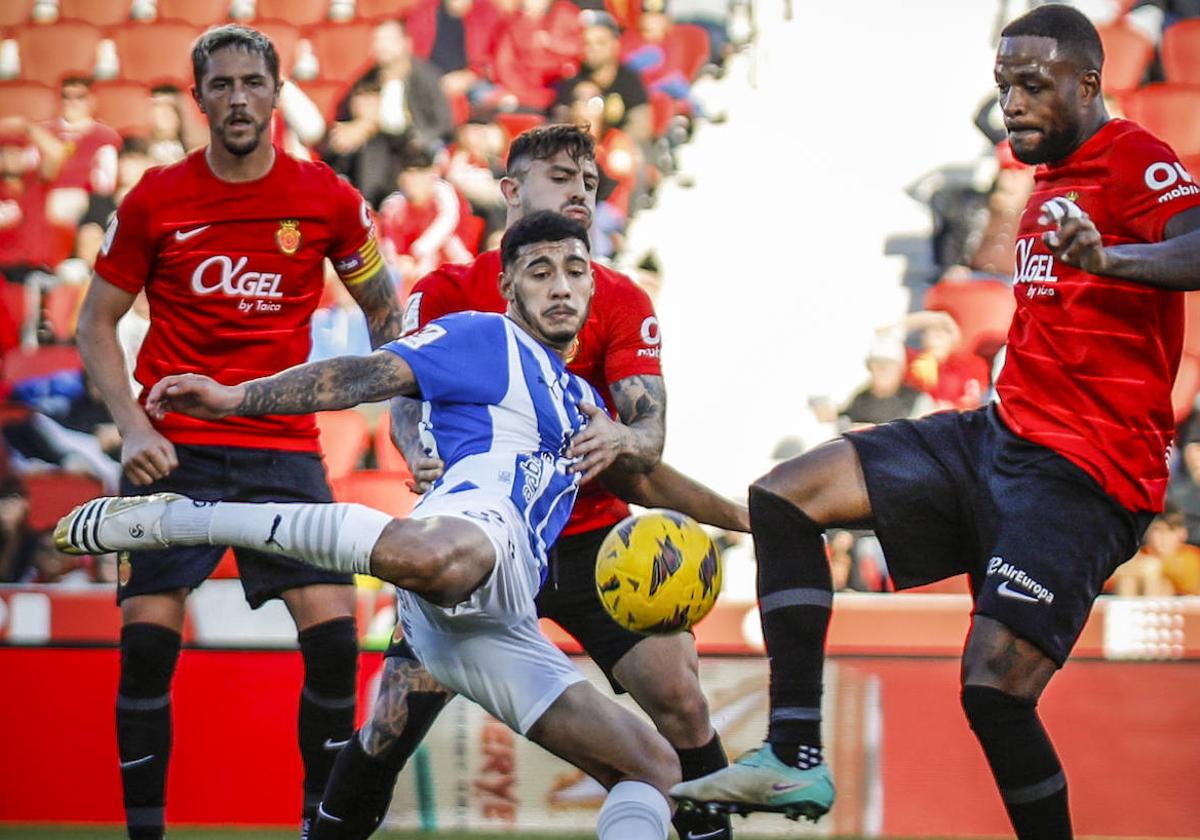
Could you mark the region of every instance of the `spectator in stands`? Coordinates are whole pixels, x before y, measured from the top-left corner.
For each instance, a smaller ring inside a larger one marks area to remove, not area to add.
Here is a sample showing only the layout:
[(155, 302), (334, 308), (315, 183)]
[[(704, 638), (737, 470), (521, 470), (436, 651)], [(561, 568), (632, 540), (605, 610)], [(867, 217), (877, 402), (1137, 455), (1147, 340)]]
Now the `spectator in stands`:
[(1200, 594), (1200, 548), (1186, 542), (1187, 533), (1181, 514), (1170, 512), (1155, 517), (1144, 535), (1141, 549), (1133, 558), (1119, 567), (1110, 580), (1112, 594), (1126, 596), (1142, 595), (1151, 596), (1191, 595)]
[(168, 164), (184, 157), (188, 151), (203, 144), (205, 138), (197, 136), (197, 126), (189, 125), (191, 121), (180, 88), (168, 84), (154, 87), (151, 92), (150, 103), (151, 125), (147, 140), (148, 154), (154, 166)]
[(581, 53), (579, 15), (578, 9), (566, 0), (520, 0), (517, 14), (510, 18), (498, 37), (494, 75), (497, 87), (493, 100), (504, 110), (545, 111), (555, 100), (554, 87), (576, 71)]
[(590, 80), (598, 85), (604, 100), (606, 123), (622, 130), (643, 148), (652, 141), (653, 122), (649, 99), (644, 85), (637, 72), (620, 61), (620, 31), (614, 19), (605, 12), (584, 14), (583, 47), (584, 62), (577, 75), (560, 85), (553, 116), (558, 123), (569, 119), (572, 94), (579, 80)]
[(339, 173), (346, 175), (375, 206), (391, 188), (404, 146), (414, 143), (438, 149), (451, 139), (453, 124), (450, 107), (440, 86), (438, 68), (412, 54), (411, 42), (401, 21), (389, 20), (378, 24), (373, 31), (371, 47), (374, 63), (354, 84), (349, 95), (339, 104), (336, 121), (327, 135), (325, 158)]
[(632, 196), (636, 187), (636, 168), (639, 157), (637, 145), (629, 135), (607, 123), (605, 101), (597, 83), (591, 80), (577, 80), (572, 91), (570, 122), (581, 125), (587, 125), (596, 142), (596, 161), (600, 176), (595, 217), (591, 231), (593, 256), (605, 258), (610, 257), (620, 250), (626, 225), (630, 215)]
[(451, 184), (440, 176), (433, 154), (425, 146), (409, 146), (396, 184), (400, 188), (385, 199), (380, 208), (379, 230), (382, 254), (406, 290), (422, 276), (443, 263), (468, 261), (473, 257), (460, 235), (464, 221), (470, 214), (469, 205)]
[(93, 93), (91, 78), (69, 77), (62, 81), (60, 91), (60, 116), (46, 127), (67, 147), (63, 163), (51, 185), (47, 203), (47, 216), (53, 224), (74, 228), (86, 210), (89, 194), (111, 194), (116, 184), (118, 150), (122, 141), (114, 129), (97, 121), (94, 117), (97, 103)]
[(29, 503), (21, 480), (11, 466), (7, 447), (0, 440), (0, 583), (21, 580), (33, 554), (34, 538), (28, 526)]
[(506, 19), (491, 0), (423, 0), (405, 20), (411, 41), (413, 54), (428, 61), (442, 73), (440, 83), (447, 98), (469, 97), (473, 100), (485, 95), (490, 86), (497, 39)]
[[(1196, 545), (1200, 545), (1200, 439), (1190, 436), (1182, 446), (1182, 456), (1173, 471), (1168, 487), (1166, 502), (1169, 508), (1179, 512), (1183, 517), (1187, 533), (1187, 542)], [(1197, 421), (1194, 417), (1192, 421), (1193, 426), (1192, 435), (1196, 434), (1195, 425)]]
[(456, 140), (451, 149), (445, 177), (469, 202), (473, 214), (485, 220), (485, 236), (504, 229), (507, 210), (500, 187), (500, 180), (506, 175), (503, 160), (506, 143), (504, 132), (499, 126), (479, 116), (473, 116), (456, 129)]
[[(62, 144), (45, 129), (18, 116), (0, 120), (0, 271), (4, 281), (25, 286), (28, 304), (24, 313), (11, 313), (9, 327), (16, 331), (16, 341), (27, 344), (36, 343), (36, 316), (41, 286), (50, 281), (49, 264), (53, 258), (49, 244), (50, 236), (46, 213), (47, 186), (62, 160)], [(10, 334), (3, 343), (9, 346), (15, 337)]]
[(104, 238), (105, 231), (117, 207), (126, 194), (133, 188), (147, 169), (159, 162), (154, 158), (153, 144), (140, 137), (129, 137), (124, 140), (118, 156), (116, 189), (109, 195), (94, 194), (90, 196), (87, 208), (79, 223), (75, 246), (75, 257), (83, 262), (84, 276), (89, 276)]
[(950, 313), (939, 311), (921, 311), (907, 315), (902, 323), (906, 331), (920, 333), (920, 350), (910, 353), (906, 382), (930, 395), (938, 408), (966, 410), (980, 406), (990, 383), (990, 371), (982, 358), (961, 348), (961, 330)]
[(870, 377), (868, 384), (854, 394), (841, 413), (850, 428), (860, 428), (897, 419), (918, 417), (934, 409), (933, 401), (927, 394), (905, 383), (907, 352), (903, 344), (896, 338), (880, 336), (873, 343), (868, 353), (866, 364)]

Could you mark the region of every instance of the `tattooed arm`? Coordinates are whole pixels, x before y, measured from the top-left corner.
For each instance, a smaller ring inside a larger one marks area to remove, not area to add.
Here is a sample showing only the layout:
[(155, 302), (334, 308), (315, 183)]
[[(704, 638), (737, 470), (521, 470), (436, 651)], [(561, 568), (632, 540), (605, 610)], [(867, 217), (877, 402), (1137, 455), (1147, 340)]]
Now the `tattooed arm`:
[(595, 474), (615, 463), (622, 471), (643, 473), (652, 469), (660, 460), (665, 436), (665, 413), (666, 401), (665, 386), (661, 376), (647, 375), (633, 375), (609, 384), (616, 411), (621, 422), (615, 434), (605, 425), (591, 424), (573, 438), (569, 456), (580, 459), (572, 469), (578, 473)]
[(382, 265), (376, 272), (361, 282), (346, 285), (347, 290), (355, 300), (367, 318), (371, 347), (377, 350), (381, 345), (398, 337), (401, 333), (402, 311), (394, 286), (386, 268)]
[(219, 419), (228, 415), (257, 416), (272, 414), (300, 414), (351, 407), (363, 402), (373, 402), (399, 395), (416, 396), (419, 392), (412, 369), (400, 356), (389, 351), (377, 351), (368, 356), (343, 356), (293, 367), (271, 376), (253, 380), (234, 386), (224, 386), (209, 378), (198, 374), (185, 374), (166, 377), (154, 385), (147, 400), (146, 411), (159, 420), (169, 410), (204, 419)]

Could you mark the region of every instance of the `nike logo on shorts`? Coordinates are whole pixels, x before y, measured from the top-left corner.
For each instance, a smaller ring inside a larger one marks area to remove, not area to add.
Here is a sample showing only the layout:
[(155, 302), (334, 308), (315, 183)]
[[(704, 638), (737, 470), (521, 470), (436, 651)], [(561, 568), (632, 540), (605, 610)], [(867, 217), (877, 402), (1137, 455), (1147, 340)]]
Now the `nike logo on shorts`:
[(150, 754), (140, 758), (127, 761), (123, 761), (118, 764), (121, 769), (129, 769), (143, 764), (152, 760), (155, 756), (155, 754)]
[(322, 747), (327, 750), (339, 750), (348, 744), (350, 739), (347, 739), (339, 741), (334, 741), (331, 739), (327, 738)]
[(1038, 603), (1038, 598), (1021, 591), (1010, 588), (1009, 581), (1006, 580), (1001, 582), (997, 590), (998, 594), (1004, 597), (1031, 603)]
[(685, 840), (710, 840), (725, 834), (725, 829), (721, 828), (716, 830), (702, 833), (692, 832), (687, 833)]
[(181, 242), (185, 241), (210, 228), (212, 225), (204, 225), (188, 231), (178, 230), (175, 231), (175, 237), (176, 241)]

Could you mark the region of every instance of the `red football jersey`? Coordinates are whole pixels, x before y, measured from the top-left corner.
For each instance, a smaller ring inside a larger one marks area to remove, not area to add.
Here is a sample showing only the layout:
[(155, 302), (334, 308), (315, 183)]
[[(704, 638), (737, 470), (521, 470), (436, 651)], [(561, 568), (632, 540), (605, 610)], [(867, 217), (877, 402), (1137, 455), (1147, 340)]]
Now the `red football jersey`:
[[(324, 164), (297, 160), (278, 151), (270, 173), (253, 182), (228, 183), (213, 176), (201, 148), (177, 163), (150, 169), (124, 199), (107, 233), (95, 270), (100, 277), (131, 294), (146, 288), (152, 320), (133, 372), (145, 395), (153, 384), (168, 374), (199, 371), (229, 385), (272, 374), (305, 361), (311, 346), (310, 319), (322, 296), (325, 257), (329, 258), (348, 285), (369, 278), (381, 265), (369, 210), (359, 193)], [(213, 422), (171, 413), (155, 426), (169, 439), (177, 443), (313, 451), (319, 450), (313, 415), (233, 417)]]
[(1115, 499), (1130, 510), (1161, 511), (1168, 477), (1168, 448), (1175, 431), (1170, 395), (1181, 353), (1184, 323), (1182, 294), (1085, 272), (1057, 261), (1040, 237), (1053, 226), (1038, 223), (1042, 203), (1059, 196), (1075, 202), (1094, 222), (1106, 246), (1161, 241), (1165, 225), (1176, 213), (1200, 205), (1200, 190), (1168, 146), (1132, 122), (1114, 118), (1063, 162), (1036, 168), (1034, 191), (1021, 218), (1016, 247), (1016, 310), (1009, 334), (1006, 362), (997, 382), (1002, 416), (1016, 434), (1057, 451), (1092, 475)]
[(118, 151), (122, 143), (120, 135), (110, 126), (94, 121), (81, 130), (59, 119), (46, 126), (55, 136), (66, 144), (66, 157), (51, 187), (81, 188), (103, 195), (111, 194), (116, 186), (118, 162)]
[[(611, 411), (614, 404), (608, 384), (635, 375), (661, 376), (659, 325), (648, 295), (628, 277), (598, 263), (592, 263), (595, 287), (589, 315), (568, 365), (570, 371), (583, 377), (598, 390)], [(498, 281), (502, 266), (499, 251), (483, 253), (470, 264), (446, 264), (422, 278), (414, 288), (406, 306), (402, 331), (409, 333), (446, 314), (466, 310), (504, 312), (508, 305), (500, 293)], [(596, 481), (582, 486), (564, 536), (611, 526), (629, 514), (628, 506)]]

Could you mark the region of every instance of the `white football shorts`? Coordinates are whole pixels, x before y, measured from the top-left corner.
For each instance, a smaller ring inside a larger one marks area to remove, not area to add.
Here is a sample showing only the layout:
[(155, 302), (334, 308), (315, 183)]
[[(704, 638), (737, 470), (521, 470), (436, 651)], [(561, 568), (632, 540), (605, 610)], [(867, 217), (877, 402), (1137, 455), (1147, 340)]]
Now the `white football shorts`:
[(492, 572), (466, 602), (443, 609), (406, 590), (397, 589), (398, 611), (404, 635), (424, 665), (443, 685), (472, 700), (520, 734), (525, 734), (566, 688), (586, 677), (540, 632), (534, 600), (541, 583), (539, 566), (531, 551), (523, 518), (509, 499), (493, 490), (469, 489), (451, 493), (440, 488), (415, 507), (410, 517), (420, 519), (446, 515), (472, 522), (486, 534), (495, 548), (496, 560)]

